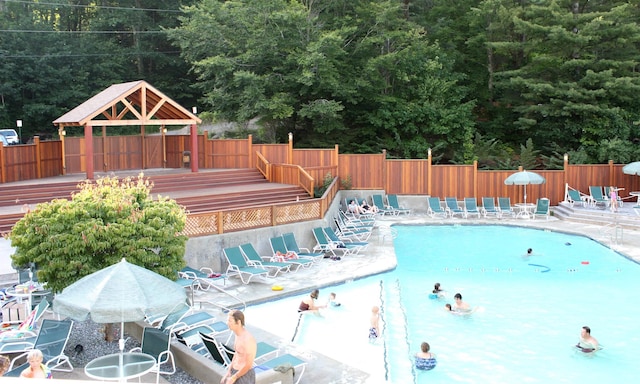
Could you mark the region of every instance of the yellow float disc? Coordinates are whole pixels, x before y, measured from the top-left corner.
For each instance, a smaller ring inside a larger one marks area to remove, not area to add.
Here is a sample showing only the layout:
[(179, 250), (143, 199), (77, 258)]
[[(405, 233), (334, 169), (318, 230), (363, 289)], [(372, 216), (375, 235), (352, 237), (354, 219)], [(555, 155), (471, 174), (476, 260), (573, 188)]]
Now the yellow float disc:
[(279, 291), (283, 290), (283, 287), (278, 285), (274, 285), (273, 287), (272, 285), (272, 290), (275, 291)]

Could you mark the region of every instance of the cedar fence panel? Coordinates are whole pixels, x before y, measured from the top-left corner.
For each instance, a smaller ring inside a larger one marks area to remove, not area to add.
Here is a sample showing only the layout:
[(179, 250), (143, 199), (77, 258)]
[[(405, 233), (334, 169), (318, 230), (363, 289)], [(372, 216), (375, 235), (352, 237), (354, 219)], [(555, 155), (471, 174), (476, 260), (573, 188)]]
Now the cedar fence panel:
[[(289, 162), (287, 156), (288, 148), (288, 144), (253, 144), (253, 151), (261, 153), (269, 163), (274, 164), (288, 164)], [(252, 168), (256, 164), (251, 164)]]
[(210, 160), (211, 168), (251, 168), (256, 165), (249, 162), (252, 158), (250, 151), (251, 151), (251, 143), (246, 139), (220, 139), (218, 140), (206, 140), (207, 154)]
[(386, 175), (385, 182), (385, 191), (390, 194), (414, 194), (425, 195), (429, 194), (428, 189), (428, 160), (421, 160), (417, 159), (411, 160), (394, 160), (385, 160), (385, 171)]
[(352, 181), (352, 189), (384, 189), (384, 170), (385, 154), (363, 154), (359, 155), (345, 154), (339, 155), (338, 175), (341, 179), (345, 179), (350, 176)]
[(49, 177), (58, 176), (63, 173), (62, 164), (62, 148), (61, 141), (58, 140), (54, 141), (39, 141), (40, 157), (41, 177)]
[(470, 197), (474, 196), (474, 171), (475, 169), (473, 165), (441, 165), (437, 166), (432, 166), (431, 196), (437, 196), (442, 198), (449, 197), (456, 197), (460, 200), (465, 197)]

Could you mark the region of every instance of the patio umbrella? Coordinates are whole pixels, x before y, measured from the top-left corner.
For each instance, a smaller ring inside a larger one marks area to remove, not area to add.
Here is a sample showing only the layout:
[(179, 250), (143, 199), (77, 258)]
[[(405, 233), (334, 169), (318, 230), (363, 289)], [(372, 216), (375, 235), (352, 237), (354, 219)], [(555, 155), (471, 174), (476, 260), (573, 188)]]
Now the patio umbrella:
[(526, 205), (527, 196), (526, 189), (527, 185), (532, 184), (543, 184), (546, 182), (545, 178), (538, 174), (533, 172), (529, 172), (525, 170), (513, 174), (506, 178), (504, 182), (507, 185), (524, 185), (524, 202)]
[(120, 351), (124, 351), (124, 322), (144, 320), (146, 313), (170, 313), (177, 305), (186, 301), (186, 293), (180, 285), (154, 272), (130, 263), (123, 258), (121, 262), (86, 276), (65, 288), (62, 292), (55, 297), (53, 303), (53, 311), (81, 322), (89, 317), (96, 323), (121, 323), (121, 338), (119, 342)]
[(636, 175), (640, 176), (640, 161), (636, 161), (638, 162), (633, 162), (626, 165), (622, 168), (623, 173), (631, 175)]

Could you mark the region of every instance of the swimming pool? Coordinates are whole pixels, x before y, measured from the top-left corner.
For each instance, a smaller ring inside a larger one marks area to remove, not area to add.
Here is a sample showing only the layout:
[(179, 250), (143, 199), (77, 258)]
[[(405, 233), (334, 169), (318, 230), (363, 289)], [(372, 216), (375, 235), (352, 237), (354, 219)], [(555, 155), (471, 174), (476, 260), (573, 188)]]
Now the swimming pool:
[[(640, 342), (636, 327), (640, 312), (636, 295), (640, 290), (640, 265), (587, 238), (539, 230), (499, 226), (396, 226), (399, 234), (394, 243), (399, 266), (392, 272), (321, 290), (320, 302), (325, 301), (330, 291), (336, 292), (343, 306), (326, 310), (323, 317), (305, 316), (294, 342), (302, 348), (309, 348), (370, 373), (369, 383), (391, 382), (396, 383), (571, 383), (634, 382), (639, 371), (636, 367), (636, 349)], [(296, 309), (302, 295), (246, 309), (249, 317), (261, 319), (259, 326), (288, 340), (293, 336), (297, 320)], [(412, 368), (412, 358), (422, 341), (428, 341), (438, 358), (438, 365), (433, 371), (417, 372)], [(371, 305), (383, 306), (384, 342), (370, 346), (366, 336)], [(588, 325), (604, 349), (591, 356), (573, 349), (583, 325)], [(459, 291), (464, 299), (479, 310), (469, 316), (457, 316), (444, 312), (443, 307)], [(446, 300), (429, 300), (428, 294), (437, 280), (447, 292)], [(534, 248), (532, 257), (525, 256), (528, 247)], [(274, 320), (273, 312), (283, 314)]]

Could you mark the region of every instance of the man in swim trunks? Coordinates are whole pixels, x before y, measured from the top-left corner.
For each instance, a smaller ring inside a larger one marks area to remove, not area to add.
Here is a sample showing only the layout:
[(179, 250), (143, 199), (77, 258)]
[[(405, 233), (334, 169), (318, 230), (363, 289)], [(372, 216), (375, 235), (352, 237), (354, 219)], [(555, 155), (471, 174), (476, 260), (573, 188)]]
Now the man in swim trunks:
[(370, 321), (369, 336), (369, 341), (371, 342), (375, 342), (380, 334), (379, 325), (379, 307), (377, 306), (373, 306), (372, 308)]
[(591, 329), (587, 326), (583, 326), (581, 330), (581, 334), (580, 339), (576, 347), (586, 353), (595, 352), (598, 348), (599, 345), (597, 340), (590, 335)]
[(234, 310), (229, 313), (227, 324), (229, 328), (235, 335), (235, 353), (232, 360), (226, 375), (222, 377), (221, 384), (255, 384), (255, 373), (253, 365), (257, 350), (257, 344), (255, 339), (245, 328), (245, 323), (244, 314), (238, 310)]

